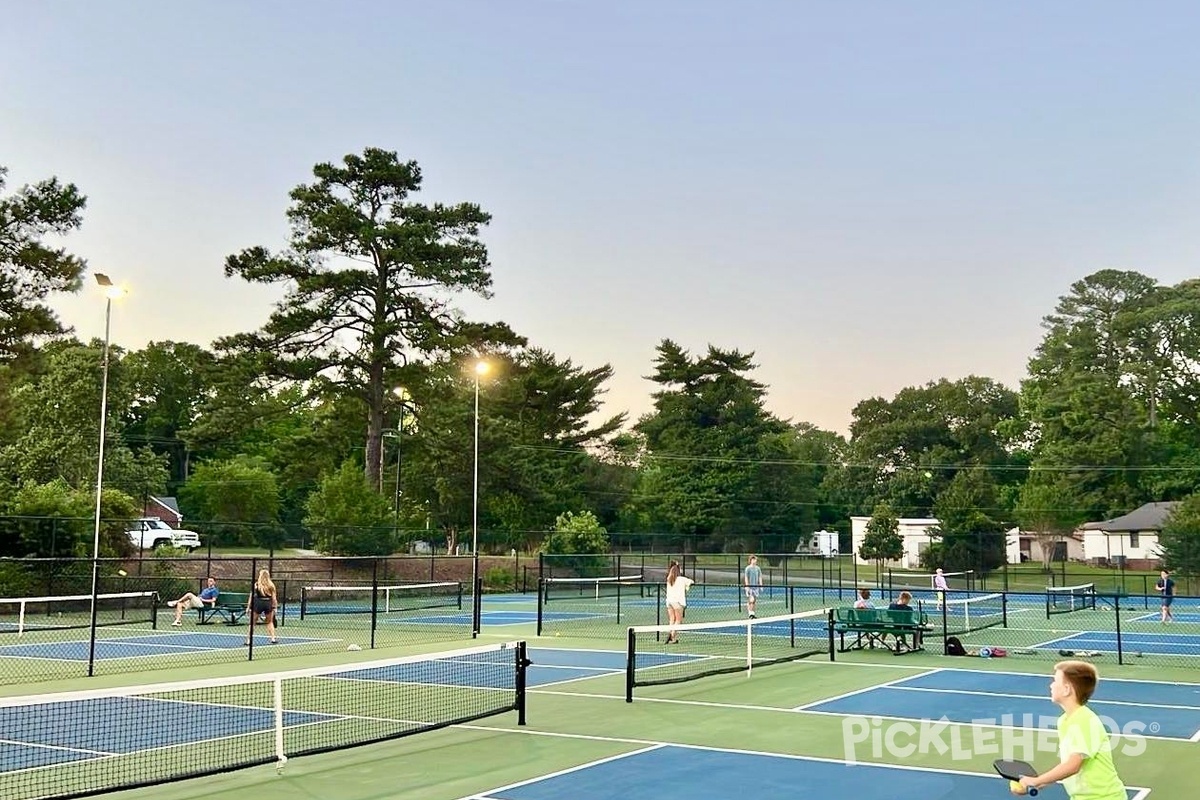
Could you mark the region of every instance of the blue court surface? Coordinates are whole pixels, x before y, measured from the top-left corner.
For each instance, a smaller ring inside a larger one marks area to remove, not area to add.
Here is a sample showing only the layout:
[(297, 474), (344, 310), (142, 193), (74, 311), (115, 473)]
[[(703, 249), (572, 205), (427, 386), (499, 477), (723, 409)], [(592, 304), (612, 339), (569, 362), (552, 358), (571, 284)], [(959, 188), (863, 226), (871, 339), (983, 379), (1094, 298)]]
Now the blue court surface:
[[(812, 758), (672, 745), (658, 745), (617, 757), (597, 761), (572, 769), (470, 796), (472, 800), (543, 800), (620, 798), (624, 800), (662, 800), (666, 798), (687, 798), (691, 800), (725, 800), (736, 797), (770, 798), (817, 797), (843, 797), (858, 800), (888, 800), (918, 798), (925, 800), (957, 800), (968, 797), (1010, 797), (1006, 784), (999, 776), (921, 768), (862, 764)], [(1038, 795), (1049, 800), (1060, 800), (1066, 796), (1060, 786), (1052, 786)], [(1147, 796), (1148, 790), (1129, 789), (1128, 798), (1138, 800)]]
[[(137, 658), (226, 649), (244, 649), (245, 633), (164, 633), (96, 639), (96, 659), (112, 659)], [(71, 641), (15, 644), (0, 646), (0, 657), (43, 659), (86, 662), (89, 658), (90, 642), (86, 639)], [(280, 647), (336, 640), (279, 636), (277, 644), (271, 645), (265, 636), (255, 635), (254, 647)]]
[[(1200, 634), (1179, 634), (1164, 632), (1138, 632), (1122, 631), (1120, 639), (1122, 650), (1126, 656), (1137, 657), (1137, 653), (1150, 654), (1200, 657)], [(1117, 654), (1117, 636), (1115, 632), (1105, 631), (1085, 631), (1057, 638), (1034, 645), (1034, 649), (1060, 649), (1093, 651)]]
[[(804, 712), (920, 720), (945, 720), (956, 723), (1053, 730), (1061, 711), (1049, 699), (1049, 676), (963, 670), (936, 670), (796, 708)], [(1200, 684), (1181, 684), (1160, 682), (1104, 679), (1089, 705), (1112, 729), (1154, 738), (1200, 741)]]
[[(35, 715), (23, 706), (0, 707), (0, 775), (15, 770), (163, 748), (164, 731), (168, 732), (172, 746), (273, 731), (273, 709), (205, 702), (205, 726), (196, 726), (197, 711), (193, 703), (147, 697), (103, 697), (39, 704)], [(449, 659), (442, 661), (431, 660), (344, 671), (330, 679), (454, 686), (480, 686), (481, 674), (469, 660)], [(528, 686), (546, 685), (579, 678), (623, 672), (624, 655), (613, 651), (591, 655), (582, 651), (530, 650), (534, 663), (527, 675)], [(337, 722), (344, 718), (333, 714), (284, 711), (284, 725), (290, 727)], [(484, 680), (500, 676), (486, 672)]]

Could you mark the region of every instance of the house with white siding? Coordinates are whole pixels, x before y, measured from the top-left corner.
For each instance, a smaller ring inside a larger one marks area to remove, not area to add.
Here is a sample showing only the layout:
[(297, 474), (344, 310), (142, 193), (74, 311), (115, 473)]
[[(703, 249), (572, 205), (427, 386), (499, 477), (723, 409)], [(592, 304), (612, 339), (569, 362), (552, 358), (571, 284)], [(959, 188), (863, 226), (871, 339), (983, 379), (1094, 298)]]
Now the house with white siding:
[(1162, 554), (1158, 544), (1159, 535), (1166, 520), (1179, 502), (1155, 502), (1146, 504), (1124, 515), (1101, 522), (1089, 522), (1076, 531), (1082, 535), (1086, 560), (1090, 563), (1102, 566), (1122, 566), (1126, 568), (1150, 570), (1160, 567)]

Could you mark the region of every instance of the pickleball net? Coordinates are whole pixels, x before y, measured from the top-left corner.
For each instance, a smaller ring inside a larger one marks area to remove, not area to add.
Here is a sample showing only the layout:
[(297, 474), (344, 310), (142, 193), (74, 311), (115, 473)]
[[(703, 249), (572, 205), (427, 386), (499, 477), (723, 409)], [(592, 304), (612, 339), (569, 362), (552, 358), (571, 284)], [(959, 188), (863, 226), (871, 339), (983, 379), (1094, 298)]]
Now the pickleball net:
[(302, 587), (300, 616), (301, 620), (314, 615), (329, 614), (388, 614), (439, 608), (462, 608), (464, 591), (462, 581), (404, 584), (379, 586), (363, 585), (327, 585)]
[(933, 615), (933, 620), (941, 620), (943, 636), (963, 635), (995, 627), (1008, 627), (1008, 616), (1007, 595), (1002, 592), (945, 601), (940, 614)]
[[(690, 681), (713, 675), (750, 670), (757, 667), (821, 655), (833, 656), (833, 636), (829, 608), (799, 613), (725, 621), (671, 625), (630, 626), (627, 637), (626, 700), (632, 703), (634, 688)], [(678, 643), (666, 643), (673, 630), (677, 636)]]
[[(92, 618), (92, 594), (82, 595), (0, 598), (0, 633), (14, 633), (19, 636), (29, 631), (44, 630), (90, 628)], [(158, 594), (152, 591), (100, 594), (96, 596), (96, 625), (101, 626), (142, 624), (150, 627), (155, 627)]]
[(575, 599), (598, 599), (620, 595), (629, 596), (639, 594), (643, 583), (643, 574), (634, 574), (584, 578), (566, 577), (545, 577), (542, 582), (543, 588), (542, 593), (543, 601)]
[(1085, 610), (1096, 610), (1096, 588), (1094, 583), (1073, 586), (1059, 587), (1046, 587), (1046, 607), (1047, 619), (1053, 615)]
[(514, 711), (524, 725), (526, 642), (517, 641), (427, 655), (318, 668), (186, 682), (0, 699), (0, 779), (4, 800), (52, 800), (152, 785), (270, 763), (282, 767), (288, 758), (365, 745)]

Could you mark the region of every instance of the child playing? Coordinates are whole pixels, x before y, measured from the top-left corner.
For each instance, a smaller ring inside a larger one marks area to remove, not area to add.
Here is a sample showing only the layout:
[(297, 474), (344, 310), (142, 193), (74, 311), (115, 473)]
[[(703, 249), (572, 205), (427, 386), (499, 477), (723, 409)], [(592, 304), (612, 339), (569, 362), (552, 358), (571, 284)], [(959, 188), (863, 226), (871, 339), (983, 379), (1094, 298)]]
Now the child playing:
[(1051, 700), (1064, 711), (1057, 724), (1059, 743), (1060, 763), (1046, 772), (1032, 777), (1021, 777), (1020, 782), (1023, 787), (1041, 787), (1061, 781), (1069, 797), (1090, 800), (1126, 800), (1126, 791), (1113, 763), (1109, 735), (1101, 720), (1086, 704), (1095, 691), (1099, 677), (1096, 668), (1090, 663), (1072, 660), (1057, 663), (1050, 689)]

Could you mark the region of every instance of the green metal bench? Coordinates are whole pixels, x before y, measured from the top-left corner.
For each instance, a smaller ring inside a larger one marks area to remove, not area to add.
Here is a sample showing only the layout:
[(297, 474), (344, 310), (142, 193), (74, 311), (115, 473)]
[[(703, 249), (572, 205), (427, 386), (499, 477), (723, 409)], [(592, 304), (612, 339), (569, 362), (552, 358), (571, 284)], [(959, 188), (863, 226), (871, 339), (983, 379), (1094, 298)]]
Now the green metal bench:
[[(924, 634), (932, 629), (926, 613), (916, 610), (907, 610), (835, 608), (834, 630), (839, 634), (840, 652), (855, 650), (882, 648), (890, 651), (897, 655), (924, 649)], [(848, 646), (846, 642), (846, 634), (852, 634), (855, 640)]]
[(199, 618), (199, 624), (210, 624), (215, 617), (224, 619), (227, 624), (237, 624), (245, 614), (249, 600), (249, 593), (237, 593), (220, 591), (214, 604), (207, 604), (197, 610)]

